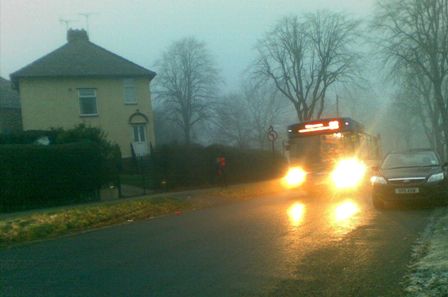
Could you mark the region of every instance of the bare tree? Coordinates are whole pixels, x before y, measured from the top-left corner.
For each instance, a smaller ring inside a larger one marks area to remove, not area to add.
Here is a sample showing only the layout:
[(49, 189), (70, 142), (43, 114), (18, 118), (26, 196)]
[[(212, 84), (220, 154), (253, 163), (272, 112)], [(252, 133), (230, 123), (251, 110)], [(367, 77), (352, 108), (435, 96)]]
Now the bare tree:
[(274, 126), (279, 123), (280, 119), (282, 119), (285, 114), (286, 108), (282, 96), (272, 84), (265, 84), (261, 85), (252, 81), (246, 81), (242, 87), (244, 101), (249, 114), (250, 122), (250, 126), (252, 134), (252, 141), (255, 147), (262, 149), (267, 149), (269, 145), (267, 137), (267, 133), (270, 126)]
[(257, 46), (258, 56), (255, 65), (255, 72), (258, 76), (272, 81), (276, 87), (293, 105), (300, 121), (309, 120), (313, 118), (320, 118), (324, 110), (327, 90), (334, 84), (343, 80), (351, 79), (356, 72), (356, 63), (359, 57), (358, 53), (353, 50), (358, 34), (359, 22), (348, 18), (342, 14), (326, 12), (319, 12), (305, 16), (302, 20), (297, 17), (285, 17), (279, 21), (272, 31), (268, 32), (263, 39), (259, 41)]
[(381, 34), (381, 39), (376, 43), (381, 46), (385, 59), (391, 66), (391, 71), (398, 80), (402, 80), (410, 75), (414, 76), (413, 82), (422, 87), (429, 82), (425, 89), (419, 89), (424, 92), (420, 105), (425, 107), (429, 112), (426, 116), (430, 116), (429, 122), (436, 138), (435, 144), (440, 153), (448, 154), (448, 148), (446, 144), (448, 137), (448, 94), (446, 93), (448, 72), (448, 0), (390, 0), (379, 2), (379, 7), (374, 24)]
[[(433, 148), (442, 148), (443, 130), (441, 126), (441, 114), (437, 107), (437, 103), (432, 100), (433, 96), (433, 90), (432, 85), (428, 78), (417, 73), (409, 73), (403, 77), (403, 81), (401, 87), (401, 102), (404, 109), (409, 109), (408, 117), (416, 119), (415, 124), (421, 126), (425, 133), (427, 139)], [(396, 112), (400, 112), (399, 108)]]
[(256, 84), (249, 80), (244, 80), (239, 91), (233, 94), (222, 97), (221, 104), (217, 104), (216, 112), (214, 117), (217, 130), (215, 139), (220, 142), (223, 142), (240, 147), (253, 147), (261, 149), (266, 149), (268, 144), (267, 133), (269, 126), (277, 124), (284, 114), (285, 110), (285, 104), (282, 104), (284, 100), (279, 100), (275, 87), (266, 84), (262, 85)]
[(242, 98), (241, 94), (234, 94), (223, 96), (220, 103), (216, 105), (216, 113), (214, 123), (215, 121), (217, 133), (215, 133), (215, 138), (218, 142), (222, 142), (226, 144), (236, 146), (240, 148), (246, 148), (250, 146), (252, 132), (250, 126), (250, 116), (243, 98)]
[(394, 129), (401, 137), (395, 137), (396, 141), (403, 141), (405, 145), (400, 147), (408, 149), (413, 147), (412, 142), (419, 137), (421, 133), (415, 133), (423, 128), (426, 136), (429, 141), (432, 140), (426, 123), (422, 121), (422, 117), (426, 118), (424, 112), (419, 104), (418, 94), (411, 93), (409, 89), (401, 88), (395, 95), (391, 107), (389, 119), (391, 124), (389, 127)]
[(157, 64), (159, 73), (155, 82), (155, 91), (157, 98), (161, 100), (166, 109), (170, 111), (169, 119), (178, 125), (183, 130), (185, 143), (190, 145), (191, 141), (192, 130), (197, 123), (205, 120), (209, 117), (218, 82), (218, 78), (217, 71), (204, 43), (198, 41), (194, 38), (185, 38), (175, 42), (166, 50), (161, 59)]
[(157, 144), (160, 145), (181, 142), (184, 136), (183, 131), (174, 121), (168, 120), (172, 112), (160, 104), (154, 104), (153, 107), (154, 124), (157, 129), (155, 129)]

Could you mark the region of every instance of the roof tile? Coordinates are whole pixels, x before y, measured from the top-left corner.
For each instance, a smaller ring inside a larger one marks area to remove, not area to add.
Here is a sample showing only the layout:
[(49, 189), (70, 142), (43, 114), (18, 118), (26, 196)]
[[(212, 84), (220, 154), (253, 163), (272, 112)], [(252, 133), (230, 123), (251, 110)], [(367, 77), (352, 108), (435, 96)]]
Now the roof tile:
[[(140, 76), (152, 79), (156, 73), (138, 65), (95, 44), (89, 41), (87, 35), (84, 30), (69, 30), (68, 35), (69, 42), (21, 69), (11, 74), (11, 80), (17, 85), (18, 79), (22, 78), (39, 77), (83, 77), (90, 76), (101, 77), (105, 76), (108, 77), (112, 76), (119, 77), (136, 77)], [(78, 34), (70, 34), (74, 32)]]

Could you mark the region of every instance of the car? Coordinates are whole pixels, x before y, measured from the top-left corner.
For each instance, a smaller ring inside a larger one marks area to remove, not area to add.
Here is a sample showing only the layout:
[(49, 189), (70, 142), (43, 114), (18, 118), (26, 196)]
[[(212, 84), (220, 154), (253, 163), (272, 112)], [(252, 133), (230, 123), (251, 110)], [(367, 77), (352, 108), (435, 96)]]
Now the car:
[(418, 149), (389, 153), (384, 159), (380, 167), (373, 167), (374, 174), (371, 178), (372, 190), (372, 200), (373, 206), (377, 209), (384, 209), (388, 202), (400, 202), (420, 200), (430, 202), (432, 205), (442, 203), (446, 204), (448, 200), (448, 180), (447, 163), (442, 164), (440, 157), (436, 152), (430, 149)]

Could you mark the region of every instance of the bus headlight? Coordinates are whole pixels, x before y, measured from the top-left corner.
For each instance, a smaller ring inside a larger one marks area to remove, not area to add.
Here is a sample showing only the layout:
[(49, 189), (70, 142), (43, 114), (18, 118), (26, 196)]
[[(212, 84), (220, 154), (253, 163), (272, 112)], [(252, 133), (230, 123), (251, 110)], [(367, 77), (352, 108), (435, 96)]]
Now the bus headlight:
[(336, 188), (343, 189), (353, 188), (360, 184), (362, 181), (366, 172), (366, 165), (360, 161), (356, 159), (346, 159), (338, 162), (338, 163), (331, 175), (333, 181)]
[(288, 171), (284, 178), (284, 183), (289, 187), (295, 187), (299, 186), (305, 181), (306, 177), (306, 173), (302, 168), (298, 167), (293, 167), (288, 170)]

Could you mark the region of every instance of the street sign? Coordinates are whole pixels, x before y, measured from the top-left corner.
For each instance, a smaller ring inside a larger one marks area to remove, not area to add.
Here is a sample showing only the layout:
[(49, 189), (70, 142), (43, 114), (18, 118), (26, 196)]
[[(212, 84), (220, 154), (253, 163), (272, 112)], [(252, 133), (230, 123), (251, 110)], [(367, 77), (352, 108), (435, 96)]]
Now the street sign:
[(272, 126), (270, 126), (267, 133), (267, 136), (270, 141), (273, 142), (278, 138), (278, 133), (274, 130)]
[(273, 126), (271, 125), (268, 130), (267, 135), (268, 138), (271, 142), (272, 146), (272, 151), (274, 155), (275, 153), (275, 142), (278, 137), (278, 133), (274, 130)]

